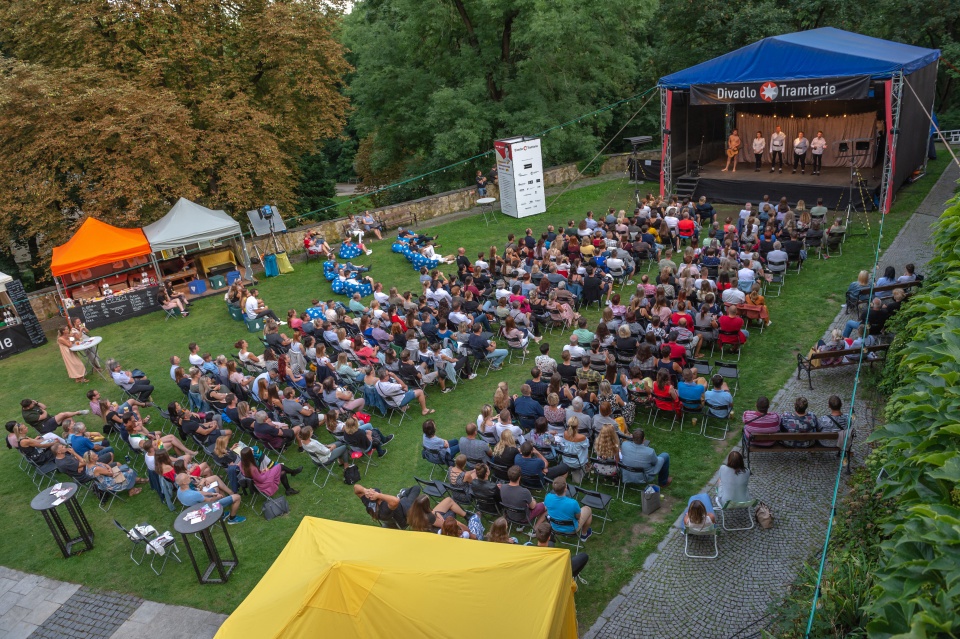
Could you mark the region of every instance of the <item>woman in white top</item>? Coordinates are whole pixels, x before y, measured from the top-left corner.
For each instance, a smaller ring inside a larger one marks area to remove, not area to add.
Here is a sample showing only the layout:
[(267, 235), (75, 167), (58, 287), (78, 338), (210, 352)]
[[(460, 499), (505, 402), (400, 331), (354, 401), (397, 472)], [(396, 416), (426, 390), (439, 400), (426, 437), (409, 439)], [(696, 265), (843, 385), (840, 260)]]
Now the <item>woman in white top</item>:
[(737, 451), (731, 451), (725, 464), (721, 466), (719, 473), (720, 477), (717, 489), (717, 494), (720, 505), (730, 502), (745, 502), (750, 501), (749, 484), (750, 471), (745, 466), (741, 453)]

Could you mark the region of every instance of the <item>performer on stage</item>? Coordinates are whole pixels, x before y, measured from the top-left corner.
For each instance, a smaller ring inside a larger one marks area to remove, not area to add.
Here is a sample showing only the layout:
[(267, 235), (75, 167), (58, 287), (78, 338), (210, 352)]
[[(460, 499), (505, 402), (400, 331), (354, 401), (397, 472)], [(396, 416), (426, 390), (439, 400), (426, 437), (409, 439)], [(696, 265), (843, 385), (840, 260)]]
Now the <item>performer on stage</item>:
[(827, 145), (827, 143), (823, 136), (823, 132), (818, 130), (817, 136), (810, 141), (810, 146), (813, 162), (812, 175), (820, 175), (822, 167), (822, 156)]
[(783, 153), (785, 145), (785, 135), (782, 131), (780, 126), (777, 126), (774, 133), (771, 136), (770, 143), (771, 163), (772, 161), (770, 173), (774, 173), (779, 159), (779, 172), (782, 173), (783, 163)]
[(727, 171), (729, 168), (731, 160), (733, 160), (733, 172), (735, 172), (738, 159), (738, 155), (741, 142), (737, 129), (734, 129), (728, 139), (728, 147), (726, 152), (727, 156), (727, 163), (725, 167), (722, 171)]
[(792, 173), (796, 173), (797, 166), (799, 165), (801, 169), (801, 174), (803, 174), (805, 170), (805, 161), (806, 155), (809, 145), (809, 141), (804, 136), (803, 132), (801, 130), (793, 143), (794, 151), (794, 160)]
[(766, 141), (763, 137), (761, 131), (757, 131), (756, 136), (752, 142), (752, 147), (755, 158), (755, 172), (759, 172), (761, 170), (762, 160), (762, 156), (766, 146)]

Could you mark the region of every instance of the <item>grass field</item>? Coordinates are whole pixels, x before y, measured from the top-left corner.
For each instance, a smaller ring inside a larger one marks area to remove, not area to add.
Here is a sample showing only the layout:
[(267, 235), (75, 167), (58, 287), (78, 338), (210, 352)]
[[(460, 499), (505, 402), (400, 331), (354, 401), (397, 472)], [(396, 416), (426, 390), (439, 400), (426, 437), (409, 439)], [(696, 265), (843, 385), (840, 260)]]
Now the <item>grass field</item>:
[[(111, 522), (114, 517), (126, 526), (147, 521), (162, 531), (172, 527), (174, 517), (149, 490), (103, 514), (90, 499), (84, 507), (97, 535), (95, 551), (67, 560), (61, 558), (42, 519), (28, 507), (35, 488), (17, 468), (18, 454), (7, 450), (0, 457), (0, 498), (4, 515), (0, 522), (0, 564), (94, 587), (132, 593), (148, 599), (229, 613), (248, 593), (277, 556), (304, 515), (372, 524), (348, 485), (332, 480), (321, 494), (310, 482), (313, 470), (305, 456), (292, 455), (292, 461), (308, 469), (293, 481), (303, 493), (290, 499), (291, 515), (268, 523), (244, 509), (248, 522), (230, 529), (241, 563), (227, 585), (199, 587), (189, 566), (170, 564), (161, 578), (127, 560), (128, 543)], [(842, 256), (823, 261), (809, 260), (801, 274), (790, 274), (781, 296), (770, 300), (772, 327), (751, 337), (742, 356), (740, 390), (735, 400), (737, 413), (751, 406), (759, 394), (772, 396), (795, 369), (796, 352), (805, 352), (823, 332), (842, 304), (844, 291), (860, 269), (871, 266), (880, 218), (870, 215), (870, 232), (848, 238)], [(648, 429), (653, 447), (670, 453), (674, 484), (665, 491), (664, 507), (652, 517), (643, 516), (638, 509), (618, 504), (603, 536), (595, 535), (586, 545), (592, 559), (584, 574), (589, 583), (577, 592), (578, 617), (584, 629), (640, 567), (682, 509), (688, 496), (701, 490), (737, 437), (735, 432), (719, 443), (692, 434)], [(197, 301), (189, 318), (165, 322), (160, 312), (93, 331), (104, 338), (100, 355), (119, 358), (125, 368), (143, 368), (156, 385), (155, 400), (162, 405), (182, 396), (168, 376), (168, 357), (175, 353), (186, 359), (188, 342), (198, 341), (203, 352), (234, 354), (233, 342), (248, 335), (243, 325), (231, 320), (219, 296)], [(487, 226), (477, 217), (433, 227), (445, 254), (463, 245), (471, 255), (494, 244), (502, 246), (508, 233), (579, 219), (588, 209), (630, 208), (634, 187), (620, 180), (568, 191), (546, 214), (524, 221), (500, 217), (500, 224)], [(0, 362), (0, 417), (20, 420), (19, 402), (24, 396), (41, 400), (54, 412), (86, 408), (85, 392), (92, 387), (113, 398), (120, 396), (115, 387), (94, 377), (90, 384), (78, 386), (67, 380), (55, 343)], [(475, 418), (481, 405), (491, 400), (497, 381), (506, 380), (514, 393), (528, 376), (530, 366), (518, 364), (465, 384), (447, 396), (431, 389), (428, 401), (443, 437), (460, 437), (464, 425)], [(386, 426), (386, 420), (375, 416), (375, 424), (389, 432), (399, 432), (388, 456), (361, 481), (391, 494), (412, 483), (412, 477), (429, 475), (429, 465), (420, 458), (420, 420), (407, 418), (401, 429)], [(297, 272), (261, 282), (261, 296), (282, 316), (290, 307), (302, 311), (312, 298), (328, 299), (332, 294), (322, 275), (320, 262), (294, 264)], [(402, 289), (418, 290), (416, 271), (384, 241), (373, 244), (374, 255), (358, 260), (372, 265), (374, 278)], [(945, 154), (930, 164), (927, 178), (902, 190), (886, 223), (883, 245), (888, 245), (943, 170)], [(563, 338), (547, 337), (558, 353)], [(99, 419), (87, 425), (99, 429)], [(721, 206), (721, 215), (734, 209)]]

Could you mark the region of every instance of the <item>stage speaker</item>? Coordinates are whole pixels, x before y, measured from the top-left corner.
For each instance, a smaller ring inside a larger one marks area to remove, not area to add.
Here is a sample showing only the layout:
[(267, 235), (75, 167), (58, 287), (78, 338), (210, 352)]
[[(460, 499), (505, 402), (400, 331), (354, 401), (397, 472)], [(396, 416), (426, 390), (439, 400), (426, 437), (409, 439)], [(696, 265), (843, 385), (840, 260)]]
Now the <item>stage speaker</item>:
[(849, 153), (849, 146), (847, 142), (840, 142), (838, 146), (838, 151), (840, 154), (844, 154)]
[(870, 147), (870, 141), (857, 141), (855, 144), (855, 151), (869, 151)]

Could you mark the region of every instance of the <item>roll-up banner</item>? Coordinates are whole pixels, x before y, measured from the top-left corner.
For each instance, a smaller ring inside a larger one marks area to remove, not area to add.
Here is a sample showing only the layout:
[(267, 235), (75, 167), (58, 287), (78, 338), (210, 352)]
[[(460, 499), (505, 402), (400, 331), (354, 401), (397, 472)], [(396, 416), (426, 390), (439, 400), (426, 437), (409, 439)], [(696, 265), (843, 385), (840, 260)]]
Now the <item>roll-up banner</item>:
[(514, 138), (494, 142), (498, 167), (498, 181), (501, 203), (501, 211), (510, 217), (521, 218), (545, 212), (546, 208), (542, 156), (542, 147), (540, 138)]

